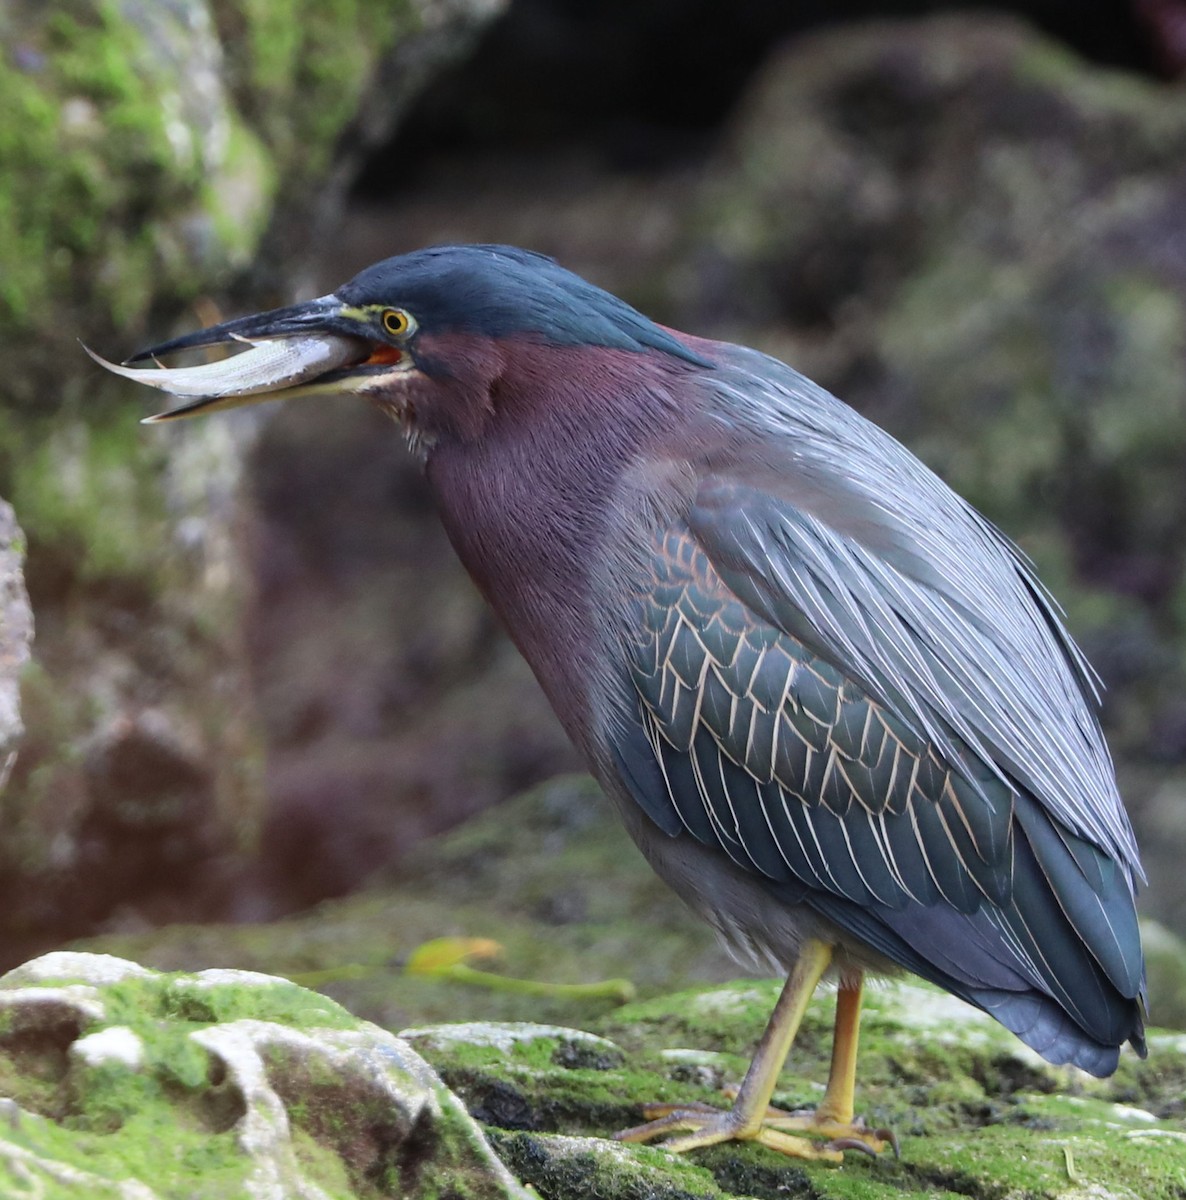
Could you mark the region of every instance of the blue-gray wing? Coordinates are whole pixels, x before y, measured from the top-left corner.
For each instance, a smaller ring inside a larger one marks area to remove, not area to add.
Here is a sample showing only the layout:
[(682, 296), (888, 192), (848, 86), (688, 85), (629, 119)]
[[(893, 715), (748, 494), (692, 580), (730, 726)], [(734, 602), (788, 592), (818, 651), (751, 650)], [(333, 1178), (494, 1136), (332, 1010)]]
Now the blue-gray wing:
[(728, 426), (732, 453), (706, 468), (687, 524), (726, 583), (755, 613), (813, 648), (918, 733), (947, 761), (971, 754), (973, 779), (987, 774), (1026, 792), (1066, 827), (1140, 876), (1138, 853), (1098, 722), (1095, 678), (1028, 562), (1013, 544), (892, 437), (780, 362), (736, 347), (723, 347), (721, 367), (705, 383), (717, 420)]
[(890, 695), (876, 695), (835, 655), (821, 650), (818, 627), (830, 619), (780, 596), (779, 620), (764, 614), (771, 602), (747, 583), (736, 560), (719, 567), (706, 509), (697, 508), (695, 529), (677, 525), (657, 538), (623, 630), (638, 723), (620, 734), (616, 748), (634, 798), (667, 833), (686, 832), (762, 880), (772, 895), (804, 903), (886, 956), (990, 1011), (1042, 1053), (1101, 1072), (1114, 1066), (1117, 1044), (1140, 1033), (1141, 954), (1128, 876), (1104, 853), (1052, 820), (1030, 795), (1005, 782), (949, 728), (938, 740), (898, 715)]

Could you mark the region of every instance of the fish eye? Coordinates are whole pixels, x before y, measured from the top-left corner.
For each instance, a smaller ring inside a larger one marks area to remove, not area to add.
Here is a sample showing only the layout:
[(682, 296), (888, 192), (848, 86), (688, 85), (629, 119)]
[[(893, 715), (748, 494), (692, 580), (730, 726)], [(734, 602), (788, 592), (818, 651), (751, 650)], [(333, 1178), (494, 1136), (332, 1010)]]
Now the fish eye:
[(392, 336), (402, 336), (410, 330), (411, 322), (407, 313), (397, 309), (388, 309), (383, 312), (381, 320), (385, 332)]

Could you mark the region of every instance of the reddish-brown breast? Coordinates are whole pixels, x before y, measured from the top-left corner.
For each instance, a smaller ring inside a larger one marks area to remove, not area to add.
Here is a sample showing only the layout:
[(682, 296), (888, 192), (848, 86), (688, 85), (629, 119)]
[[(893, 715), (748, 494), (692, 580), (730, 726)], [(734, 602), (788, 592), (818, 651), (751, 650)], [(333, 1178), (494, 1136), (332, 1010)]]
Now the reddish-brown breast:
[(663, 462), (695, 451), (699, 413), (697, 388), (688, 386), (694, 368), (665, 354), (628, 352), (594, 347), (553, 347), (517, 340), (502, 343), (503, 371), (490, 387), (492, 410), (477, 438), (444, 438), (429, 452), (427, 468), (447, 531), (461, 559), (530, 664), (571, 735), (580, 743), (586, 730), (587, 681), (595, 675), (592, 574), (604, 560), (606, 534), (616, 526), (612, 505), (622, 477), (654, 464), (661, 479)]

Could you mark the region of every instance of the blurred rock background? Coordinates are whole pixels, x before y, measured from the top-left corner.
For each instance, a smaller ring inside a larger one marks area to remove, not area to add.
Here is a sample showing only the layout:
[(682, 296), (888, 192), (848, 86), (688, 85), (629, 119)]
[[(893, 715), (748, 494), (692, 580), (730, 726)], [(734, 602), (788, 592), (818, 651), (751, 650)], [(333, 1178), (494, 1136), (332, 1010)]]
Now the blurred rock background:
[[(0, 805), (0, 966), (86, 933), (133, 934), (161, 923), (268, 920), (401, 873), (401, 858), (421, 839), (576, 764), (534, 683), (457, 566), (394, 428), (361, 405), (319, 402), (143, 431), (143, 398), (90, 366), (76, 338), (113, 357), (195, 323), (328, 290), (374, 259), (436, 241), (507, 240), (549, 252), (671, 325), (756, 344), (792, 362), (898, 434), (1033, 555), (1108, 687), (1104, 716), (1150, 873), (1145, 912), (1186, 933), (1186, 536), (1186, 18), (1179, 0), (1036, 1), (1006, 5), (740, 2), (728, 9), (695, 0), (273, 0), (65, 0), (52, 6), (0, 0), (0, 489), (24, 535), (0, 512), (0, 771), (16, 750)], [(556, 883), (534, 910), (556, 926), (582, 919), (580, 892)], [(36, 630), (30, 663), (20, 560)]]

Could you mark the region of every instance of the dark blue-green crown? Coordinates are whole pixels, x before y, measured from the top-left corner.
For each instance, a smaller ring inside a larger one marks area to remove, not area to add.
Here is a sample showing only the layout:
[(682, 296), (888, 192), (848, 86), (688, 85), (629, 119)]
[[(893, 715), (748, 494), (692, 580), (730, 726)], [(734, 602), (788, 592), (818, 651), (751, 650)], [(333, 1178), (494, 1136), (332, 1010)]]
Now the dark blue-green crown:
[(636, 351), (659, 350), (701, 366), (708, 363), (627, 303), (567, 270), (546, 256), (507, 245), (441, 245), (388, 259), (368, 268), (337, 290), (339, 298), (354, 306), (382, 304), (409, 310), (425, 332), (464, 331), (498, 338), (528, 334), (551, 344), (570, 346), (587, 345)]

